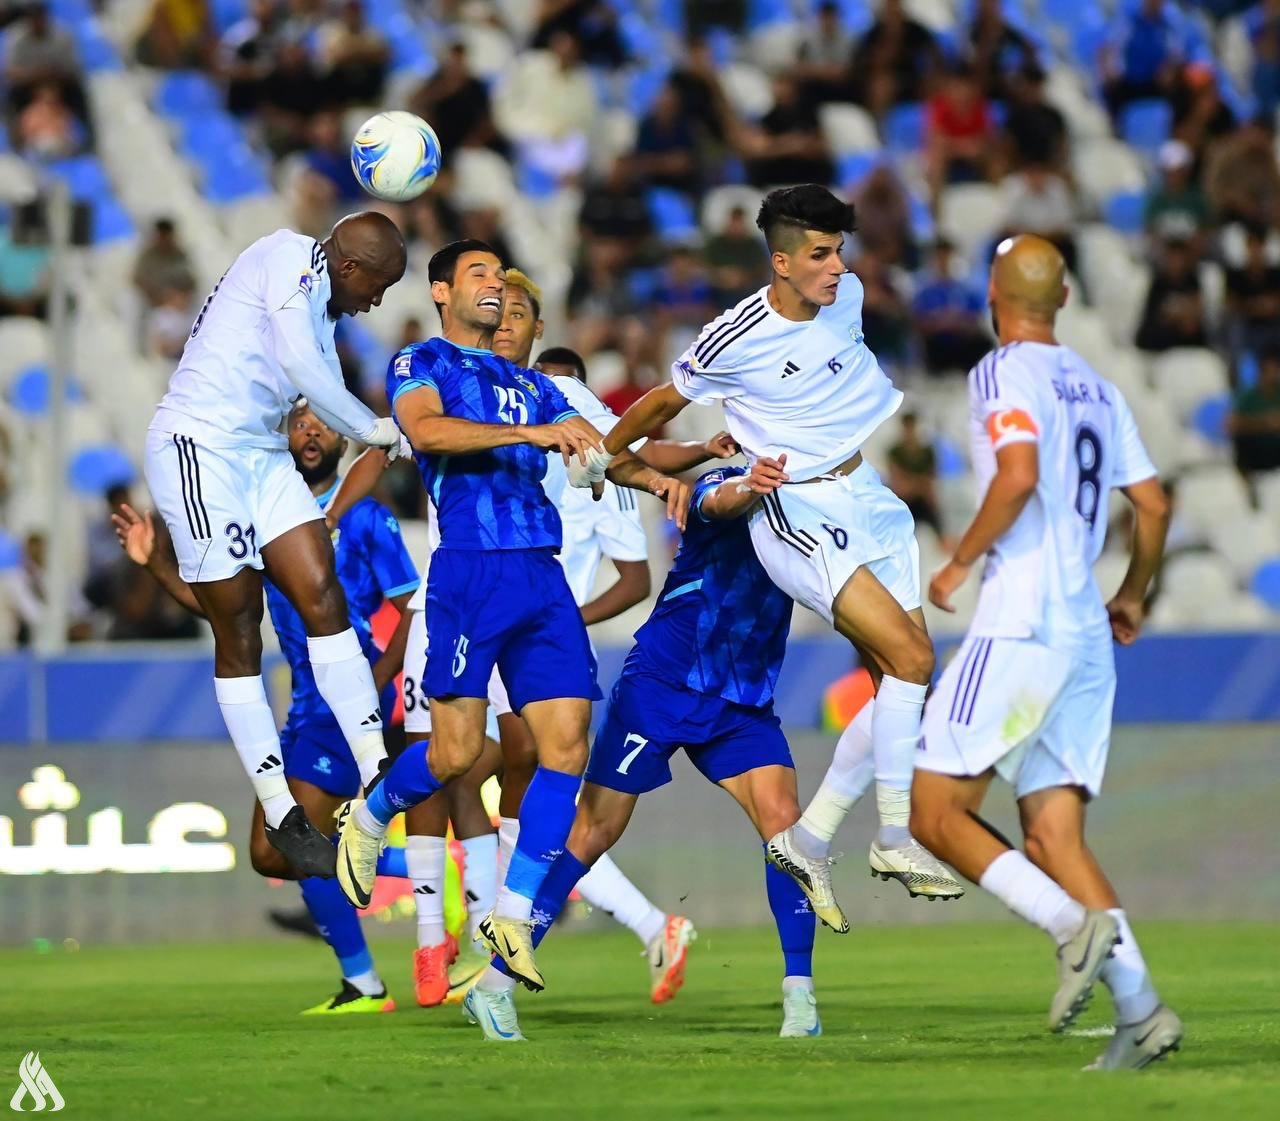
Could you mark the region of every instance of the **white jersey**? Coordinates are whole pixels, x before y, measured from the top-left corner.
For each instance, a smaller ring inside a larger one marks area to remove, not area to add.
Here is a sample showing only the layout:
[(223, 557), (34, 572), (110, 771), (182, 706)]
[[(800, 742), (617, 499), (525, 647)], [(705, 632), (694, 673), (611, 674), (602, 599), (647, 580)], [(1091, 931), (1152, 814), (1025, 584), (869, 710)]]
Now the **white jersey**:
[(986, 558), (981, 591), (970, 635), (1032, 639), (1094, 661), (1111, 658), (1111, 636), (1104, 603), (1092, 570), (1105, 542), (1109, 491), (1154, 477), (1157, 473), (1142, 443), (1132, 414), (1121, 393), (1069, 347), (1017, 341), (985, 356), (968, 376), (971, 448), (978, 495), (984, 495), (996, 471), (996, 451), (1016, 442), (1037, 443), (1039, 476), (1036, 490), (1012, 526), (994, 543)]
[(334, 343), (335, 322), (326, 312), (331, 290), (323, 251), (316, 239), (283, 229), (256, 241), (239, 255), (211, 292), (194, 323), (179, 364), (150, 426), (155, 430), (192, 436), (211, 447), (285, 448), (288, 443), (281, 426), (300, 390), (287, 379), (277, 353), (270, 316), (287, 306), (307, 308), (314, 339), (299, 339), (298, 352), (314, 353), (317, 343), (329, 376), (340, 389), (343, 376)]
[[(595, 501), (589, 488), (568, 487), (566, 471), (559, 453), (551, 453), (544, 485), (548, 496), (556, 505), (562, 521), (563, 541), (560, 559), (576, 603), (580, 606), (590, 600), (602, 556), (618, 561), (647, 561), (647, 543), (635, 491), (606, 482), (602, 499)], [(618, 422), (618, 417), (602, 403), (588, 387), (575, 377), (560, 376), (553, 379), (571, 406), (603, 434), (607, 434)], [(644, 444), (642, 439), (632, 446), (633, 450)]]
[(431, 558), (441, 542), (437, 514), (434, 504), (429, 501), (427, 505), (427, 554), (421, 567), (422, 578), (420, 583), (407, 605), (407, 610), (421, 612), (425, 610), (427, 590)]
[(815, 478), (853, 456), (876, 428), (898, 409), (904, 397), (887, 378), (865, 341), (862, 329), (863, 285), (853, 273), (846, 273), (840, 279), (835, 302), (808, 321), (794, 322), (777, 313), (769, 303), (767, 287), (751, 295), (707, 326), (672, 369), (674, 385), (683, 396), (699, 405), (722, 401), (729, 431), (750, 460), (787, 453), (787, 471), (796, 482)]

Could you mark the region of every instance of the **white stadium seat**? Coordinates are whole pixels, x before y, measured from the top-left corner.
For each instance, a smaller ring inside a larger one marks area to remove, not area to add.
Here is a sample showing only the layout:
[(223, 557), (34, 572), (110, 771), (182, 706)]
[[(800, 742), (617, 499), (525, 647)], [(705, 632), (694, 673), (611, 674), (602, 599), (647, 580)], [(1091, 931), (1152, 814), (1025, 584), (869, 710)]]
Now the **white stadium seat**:
[(833, 154), (837, 156), (853, 152), (874, 151), (880, 149), (880, 140), (874, 118), (865, 109), (853, 104), (834, 102), (819, 107), (819, 120), (823, 135)]
[(952, 185), (944, 189), (939, 204), (938, 231), (954, 244), (963, 256), (972, 258), (984, 243), (1001, 231), (1004, 213), (1002, 197), (998, 189), (988, 184), (973, 183)]
[(1272, 518), (1265, 514), (1253, 511), (1225, 513), (1207, 528), (1209, 540), (1214, 547), (1226, 560), (1242, 585), (1246, 585), (1260, 565), (1269, 560), (1280, 558), (1280, 529)]
[(1155, 392), (1170, 404), (1181, 421), (1187, 421), (1201, 402), (1207, 398), (1222, 396), (1228, 392), (1229, 384), (1225, 362), (1217, 353), (1203, 348), (1177, 348), (1160, 354), (1152, 361), (1152, 378)]
[(769, 77), (757, 67), (746, 62), (733, 62), (720, 71), (720, 80), (725, 96), (734, 110), (749, 120), (759, 120), (773, 108), (774, 100)]
[(1146, 176), (1141, 162), (1130, 147), (1121, 141), (1111, 138), (1102, 137), (1078, 141), (1071, 151), (1071, 163), (1076, 180), (1087, 199), (1094, 207), (1099, 207), (1114, 194), (1121, 192), (1138, 192), (1146, 189)]
[(1206, 534), (1212, 534), (1216, 523), (1230, 521), (1250, 514), (1249, 496), (1243, 480), (1232, 467), (1221, 466), (1204, 468), (1188, 474), (1179, 480), (1176, 492), (1176, 509), (1192, 527)]
[(711, 189), (702, 200), (701, 223), (704, 233), (712, 237), (722, 231), (734, 207), (741, 207), (745, 210), (749, 229), (753, 228), (756, 215), (764, 196), (763, 192), (750, 186), (726, 185)]

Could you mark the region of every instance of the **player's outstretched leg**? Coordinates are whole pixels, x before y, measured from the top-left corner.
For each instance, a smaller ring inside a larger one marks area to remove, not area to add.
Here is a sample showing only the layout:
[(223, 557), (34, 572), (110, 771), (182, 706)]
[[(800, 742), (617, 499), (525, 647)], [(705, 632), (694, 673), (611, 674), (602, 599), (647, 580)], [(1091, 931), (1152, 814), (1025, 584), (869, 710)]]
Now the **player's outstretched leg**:
[(768, 900), (778, 933), (784, 961), (783, 996), (783, 1022), (779, 1035), (783, 1037), (816, 1037), (822, 1033), (814, 988), (812, 956), (816, 930), (816, 918), (807, 898), (796, 882), (772, 864), (766, 862), (765, 877)]
[(358, 907), (367, 907), (377, 872), (378, 859), (390, 821), (399, 813), (421, 803), (441, 788), (441, 783), (432, 773), (427, 764), (427, 742), (409, 744), (364, 801), (357, 798), (344, 804), (339, 813), (337, 863), (338, 880), (348, 898)]
[(655, 906), (623, 873), (608, 854), (603, 854), (579, 881), (578, 890), (586, 901), (630, 929), (641, 940), (649, 966), (652, 1003), (663, 1003), (673, 999), (683, 984), (689, 946), (698, 936), (693, 924), (687, 917), (666, 914)]
[(848, 933), (850, 926), (847, 918), (835, 897), (831, 876), (832, 857), (826, 856), (809, 856), (797, 846), (793, 827), (779, 832), (769, 839), (765, 847), (767, 859), (771, 864), (791, 878), (809, 900), (817, 917), (838, 934)]

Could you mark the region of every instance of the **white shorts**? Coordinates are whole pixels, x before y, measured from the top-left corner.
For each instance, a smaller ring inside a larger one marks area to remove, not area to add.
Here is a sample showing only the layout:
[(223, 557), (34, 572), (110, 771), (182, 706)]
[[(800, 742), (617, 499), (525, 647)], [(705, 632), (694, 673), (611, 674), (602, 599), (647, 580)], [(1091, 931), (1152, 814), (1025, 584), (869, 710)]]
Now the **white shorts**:
[[(431, 730), (429, 699), (422, 693), (421, 684), (426, 665), (428, 639), (424, 611), (414, 610), (410, 621), (403, 666), (403, 687), (404, 725), (406, 733), (429, 735)], [(495, 667), (491, 675), (488, 687), (489, 705), (486, 724), (486, 735), (496, 741), (499, 737), (497, 718), (512, 711), (505, 687)]]
[(864, 565), (907, 611), (921, 606), (919, 551), (914, 534), (914, 521), (907, 507), (882, 481), (875, 469), (865, 462), (849, 475), (805, 484), (785, 485), (765, 498), (750, 519), (750, 532), (757, 556), (778, 588), (831, 624), (834, 600), (855, 571)]
[(1013, 786), (1019, 798), (1044, 788), (1080, 785), (1095, 797), (1101, 789), (1109, 747), (1115, 683), (1114, 661), (1088, 661), (1029, 639), (969, 637), (962, 643), (926, 704), (915, 767), (953, 776), (978, 776), (992, 768)]
[(152, 498), (171, 535), (182, 578), (187, 582), (213, 582), (229, 578), (245, 567), (262, 570), (261, 549), (296, 526), (324, 517), (287, 449), (209, 448), (191, 437), (150, 429), (145, 439), (144, 470)]

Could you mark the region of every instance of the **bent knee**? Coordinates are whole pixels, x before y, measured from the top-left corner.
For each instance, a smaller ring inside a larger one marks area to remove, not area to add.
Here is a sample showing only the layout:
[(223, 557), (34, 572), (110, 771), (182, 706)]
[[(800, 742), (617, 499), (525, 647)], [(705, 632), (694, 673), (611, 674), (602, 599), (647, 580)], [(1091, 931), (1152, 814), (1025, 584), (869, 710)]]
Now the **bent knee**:
[(1065, 855), (1081, 853), (1083, 846), (1083, 839), (1073, 830), (1040, 823), (1026, 830), (1024, 837), (1024, 846), (1027, 857), (1038, 866), (1044, 867)]
[(933, 644), (927, 633), (913, 626), (911, 639), (899, 657), (895, 660), (898, 673), (894, 674), (902, 680), (921, 685), (928, 685), (932, 678), (936, 664)]

